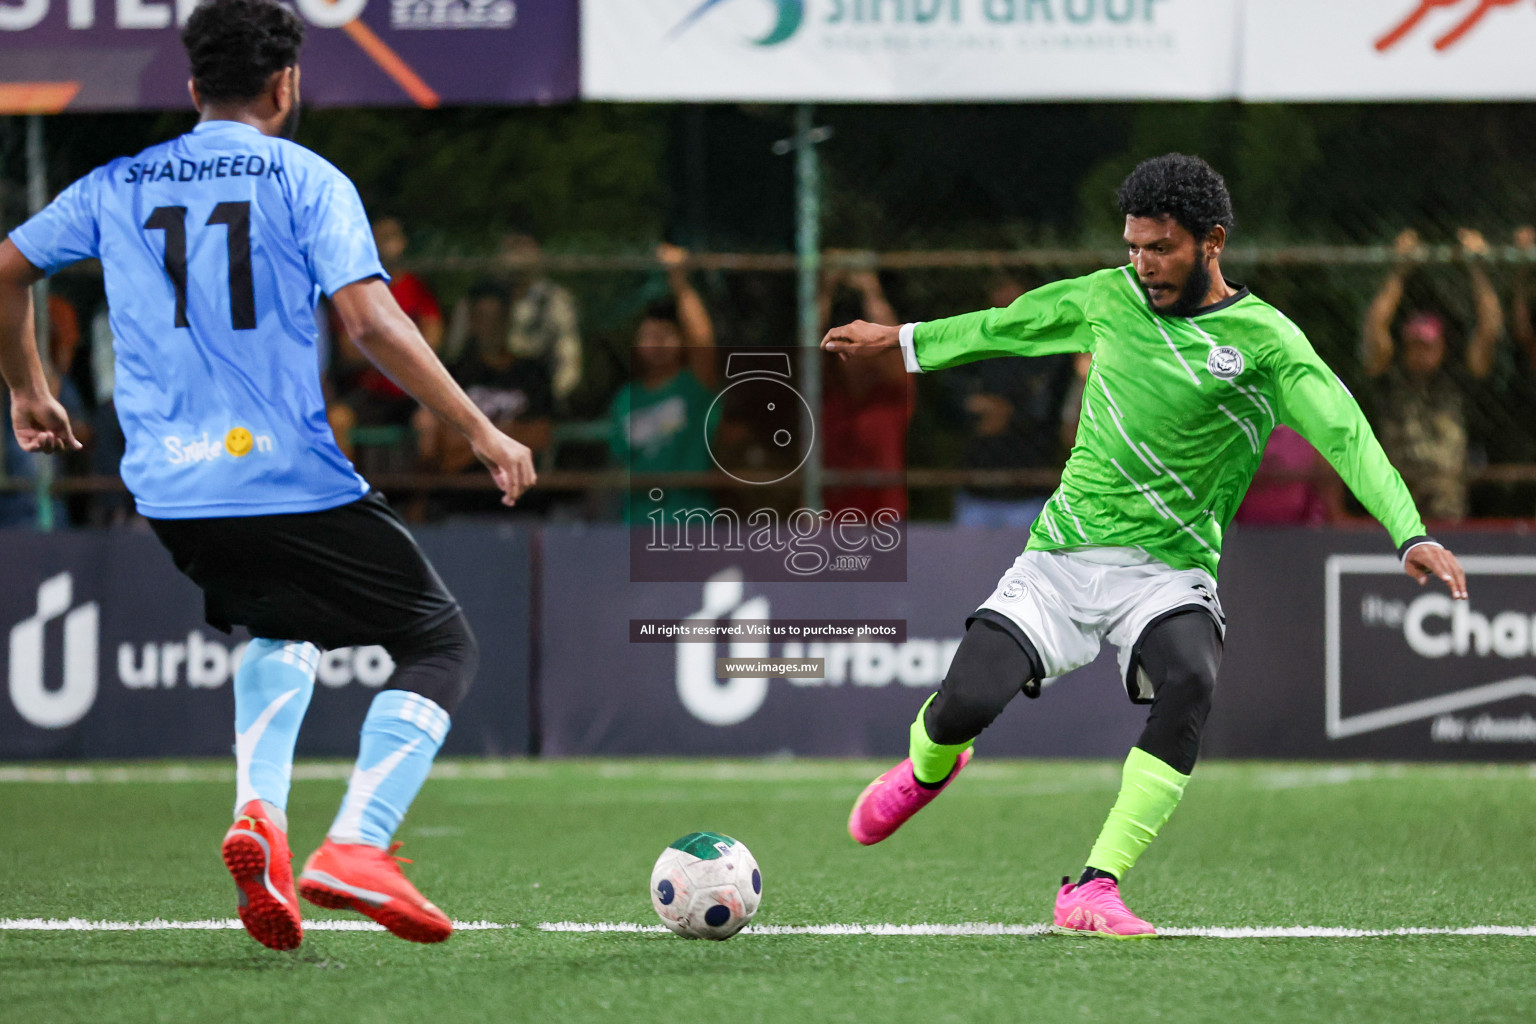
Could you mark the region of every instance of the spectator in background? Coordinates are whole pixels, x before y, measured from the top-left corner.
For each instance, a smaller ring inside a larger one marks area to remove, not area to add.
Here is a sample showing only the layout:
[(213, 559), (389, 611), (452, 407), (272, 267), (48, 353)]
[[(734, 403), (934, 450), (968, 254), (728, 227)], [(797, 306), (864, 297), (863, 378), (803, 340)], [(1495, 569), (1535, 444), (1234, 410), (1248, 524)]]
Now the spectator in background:
[[(686, 250), (666, 245), (657, 251), (667, 268), (673, 298), (652, 303), (642, 315), (636, 329), (631, 357), (631, 378), (614, 397), (609, 410), (610, 448), (614, 459), (634, 474), (674, 472), (705, 472), (714, 467), (707, 445), (706, 415), (714, 399), (715, 365), (714, 327), (707, 310), (686, 276)], [(651, 499), (652, 487), (627, 494), (624, 521), (643, 524), (657, 508), (666, 516), (692, 509), (714, 509), (714, 503), (705, 489), (663, 486), (660, 501)]]
[[(55, 394), (69, 413), (72, 423), (79, 423), (82, 429), (74, 432), (83, 449), (63, 452), (53, 458), (55, 476), (83, 476), (91, 473), (97, 440), (93, 410), (79, 379), (87, 369), (88, 356), (82, 359), (80, 318), (74, 304), (53, 288), (48, 292), (49, 334), (49, 367), (54, 379)], [(59, 525), (89, 522), (92, 504), (89, 495), (73, 494), (59, 499), (66, 513), (55, 517)]]
[(715, 356), (716, 334), (713, 320), (699, 293), (690, 281), (688, 273), (689, 252), (686, 248), (668, 243), (660, 243), (654, 251), (665, 272), (670, 300), (675, 304), (676, 324), (682, 344), (689, 350), (688, 365), (704, 386), (713, 388), (716, 378)]
[[(332, 385), (337, 396), (328, 406), (327, 415), (339, 446), (348, 459), (356, 459), (351, 435), (354, 427), (407, 426), (418, 408), (416, 402), (368, 360), (339, 326), (333, 323), (334, 358), (331, 365)], [(435, 352), (442, 347), (444, 328), (440, 307), (432, 292), (422, 279), (399, 266), (409, 243), (401, 221), (388, 215), (373, 221), (372, 229), (382, 264), (390, 274), (389, 291)]]
[[(68, 412), (75, 438), (89, 449), (93, 439), (90, 416), (78, 387), (70, 375), (81, 337), (78, 314), (71, 302), (50, 289), (47, 302), (48, 320), (48, 351), (44, 371), (55, 396)], [(36, 493), (30, 489), (38, 477), (39, 460), (46, 458), (54, 460), (55, 471), (61, 474), (86, 469), (89, 464), (89, 451), (73, 451), (53, 456), (34, 455), (23, 451), (12, 430), (8, 431), (0, 450), (0, 479), (23, 486), (18, 492), (0, 492), (0, 527), (31, 526), (36, 522), (38, 506)], [(63, 502), (53, 499), (54, 522), (64, 526), (68, 522)], [(10, 416), (9, 392), (5, 391), (0, 407), (8, 423)]]
[[(549, 377), (556, 410), (564, 414), (583, 377), (583, 353), (576, 303), (570, 292), (544, 275), (540, 245), (530, 234), (512, 232), (501, 238), (496, 256), (512, 302), (505, 344), (520, 359), (541, 365)], [(468, 334), (468, 300), (456, 305), (446, 347), (450, 359), (463, 352)]]
[(1489, 376), (1503, 322), (1499, 299), (1482, 267), (1474, 261), (1489, 249), (1481, 233), (1463, 228), (1458, 234), (1470, 273), (1477, 323), (1466, 345), (1463, 365), (1447, 364), (1446, 318), (1428, 310), (1411, 310), (1394, 333), (1394, 324), (1402, 301), (1409, 260), (1421, 249), (1417, 232), (1402, 231), (1395, 244), (1400, 259), (1367, 309), (1363, 335), (1362, 366), (1367, 376), (1378, 381), (1377, 431), (1388, 456), (1401, 473), (1423, 516), (1429, 520), (1459, 520), (1468, 512), (1466, 473), (1468, 450), (1465, 398), (1470, 385)]
[[(90, 355), (95, 404), (92, 420), (94, 442), (89, 450), (91, 474), (118, 477), (120, 464), (125, 452), (125, 441), (115, 408), (115, 354), (108, 307), (103, 302), (91, 320), (90, 331)], [(91, 526), (102, 526), (123, 522), (131, 518), (135, 511), (131, 497), (125, 493), (103, 493), (93, 496), (89, 518)]]
[(1315, 526), (1347, 519), (1343, 505), (1342, 482), (1323, 457), (1299, 434), (1281, 423), (1275, 427), (1264, 450), (1259, 468), (1235, 516), (1237, 523), (1260, 525), (1304, 525)]
[(389, 290), (402, 309), (418, 328), (433, 351), (441, 350), (444, 331), (444, 322), (439, 304), (434, 294), (423, 280), (415, 274), (401, 268), (401, 262), (408, 248), (408, 237), (400, 220), (392, 216), (384, 216), (372, 221), (372, 230), (382, 264), (391, 277)]
[[(0, 480), (19, 489), (0, 492), (0, 528), (30, 527), (36, 523), (37, 517), (36, 495), (34, 489), (37, 476), (36, 459), (21, 448), (12, 431), (8, 431), (5, 437), (0, 440)], [(3, 393), (0, 409), (9, 423), (10, 411), (10, 395), (8, 390), (0, 389)]]
[[(1518, 436), (1511, 448), (1511, 454), (1519, 461), (1536, 461), (1536, 304), (1533, 300), (1532, 287), (1533, 264), (1528, 262), (1519, 265), (1515, 270), (1511, 314), (1511, 333), (1517, 345), (1516, 368), (1506, 392), (1505, 401), (1509, 407), (1517, 411)], [(1513, 244), (1529, 259), (1536, 259), (1536, 227), (1524, 226), (1514, 231)]]
[[(820, 430), (824, 466), (830, 470), (880, 470), (898, 472), (906, 470), (907, 432), (914, 404), (915, 383), (905, 369), (900, 353), (894, 350), (871, 358), (843, 359), (828, 353), (823, 358), (824, 387)], [(866, 265), (847, 270), (829, 270), (823, 274), (817, 301), (823, 332), (832, 324), (861, 320), (888, 325), (900, 323), (870, 259)], [(832, 513), (854, 508), (870, 518), (880, 509), (893, 509), (904, 519), (908, 510), (906, 485), (827, 487), (824, 493), (825, 508)], [(832, 257), (855, 258), (853, 253), (828, 253)]]
[(48, 339), (50, 360), (56, 373), (68, 373), (72, 366), (81, 338), (78, 313), (73, 305), (55, 290), (50, 289), (47, 301), (49, 325)]
[[(84, 429), (75, 431), (76, 437), (88, 450), (93, 440), (91, 421), (81, 390), (72, 375), (82, 336), (77, 312), (73, 304), (55, 291), (50, 290), (48, 297), (49, 337), (49, 362), (56, 395), (70, 414), (72, 423), (78, 419)], [(80, 456), (72, 468), (84, 470), (88, 463), (88, 454), (71, 452), (68, 456)]]
[[(483, 280), (467, 292), (468, 326), (466, 351), (448, 367), (451, 374), (475, 405), (501, 430), (539, 454), (550, 445), (553, 400), (547, 372), (542, 364), (516, 356), (505, 344), (510, 309), (509, 296), (499, 283)], [(421, 466), (425, 471), (457, 474), (479, 466), (467, 439), (440, 421), (428, 409), (418, 408), (413, 418)]]
[[(1515, 274), (1511, 315), (1511, 332), (1519, 347), (1524, 363), (1521, 369), (1536, 378), (1536, 307), (1533, 303), (1532, 288), (1532, 264), (1528, 262), (1519, 266)], [(1513, 244), (1530, 259), (1536, 259), (1536, 226), (1522, 226), (1514, 231)]]
[[(945, 381), (968, 431), (959, 466), (971, 470), (1058, 469), (1063, 465), (1063, 417), (1074, 374), (1074, 358), (1068, 354), (1039, 357), (984, 360), (959, 368)], [(1053, 490), (1052, 486), (972, 486), (961, 489), (954, 499), (954, 522), (962, 527), (1027, 528), (1033, 523)], [(992, 307), (1008, 307), (1027, 290), (1009, 275), (999, 273), (988, 292)], [(1077, 413), (1075, 409), (1071, 427), (1074, 437)], [(1081, 390), (1077, 390), (1077, 406), (1080, 410)]]

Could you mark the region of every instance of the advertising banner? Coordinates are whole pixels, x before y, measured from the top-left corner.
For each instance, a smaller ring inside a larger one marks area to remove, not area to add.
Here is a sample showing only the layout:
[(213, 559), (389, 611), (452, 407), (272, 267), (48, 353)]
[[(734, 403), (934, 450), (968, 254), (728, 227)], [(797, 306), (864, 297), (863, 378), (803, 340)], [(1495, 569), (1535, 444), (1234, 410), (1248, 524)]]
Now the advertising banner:
[(1243, 14), (1241, 97), (1247, 100), (1399, 100), (1522, 99), (1536, 98), (1536, 77), (1531, 70), (1531, 55), (1536, 49), (1536, 4), (1501, 0), (1248, 0)]
[(1206, 98), (1229, 97), (1235, 92), (1239, 0), (584, 0), (582, 7), (582, 91), (585, 98), (619, 100), (742, 101), (857, 101)]
[[(701, 583), (632, 583), (627, 579), (629, 532), (621, 527), (553, 527), (543, 530), (539, 709), (542, 752), (549, 755), (899, 756), (906, 751), (908, 728), (921, 704), (939, 684), (965, 629), (964, 619), (985, 598), (1028, 540), (1026, 531), (961, 531), (939, 526), (909, 527), (907, 583), (752, 583), (727, 570)], [(1146, 710), (1129, 704), (1110, 651), (1096, 662), (1046, 687), (1040, 700), (1017, 699), (1002, 715), (980, 745), (988, 755), (1122, 757), (1140, 732)], [(750, 663), (761, 658), (780, 662), (821, 661), (819, 673), (780, 669), (748, 675), (722, 675), (727, 662)], [(663, 631), (666, 622), (713, 627), (720, 639), (700, 640)]]
[[(417, 106), (548, 103), (572, 100), (577, 93), (577, 0), (295, 0), (294, 6), (309, 28), (301, 59), (303, 101), (322, 106)], [(0, 2), (0, 113), (188, 108), (188, 63), (178, 35), (196, 0), (7, 0)]]
[[(0, 629), (9, 639), (0, 650), (0, 674), (7, 686), (0, 704), (0, 759), (228, 756), (234, 740), (232, 681), (246, 636), (221, 634), (203, 624), (201, 592), (176, 571), (169, 556), (149, 533), (123, 531), (38, 534), (0, 531), (0, 564), (4, 564), (6, 586), (0, 590)], [(421, 544), (461, 604), (480, 641), (481, 659), (476, 685), (457, 712), (443, 750), (463, 754), (522, 754), (529, 750), (529, 546), (526, 533), (510, 527), (457, 527), (421, 531)], [(350, 756), (356, 754), (358, 730), (374, 694), (387, 682), (394, 665), (382, 647), (335, 649), (321, 657), (315, 692), (297, 745), (300, 755)]]
[[(561, 571), (543, 573), (540, 717), (544, 752), (554, 755), (714, 755), (901, 756), (915, 710), (941, 680), (971, 612), (1025, 544), (1026, 533), (915, 526), (909, 530), (909, 583), (754, 584), (725, 572), (704, 585), (629, 583), (624, 573), (628, 541), (622, 528), (545, 530), (543, 556)], [(1229, 628), (1218, 688), (1204, 743), (1209, 756), (1348, 759), (1536, 760), (1536, 537), (1471, 533), (1441, 538), (1467, 561), (1471, 601), (1453, 603), (1438, 583), (1421, 588), (1405, 575), (1381, 532), (1245, 529), (1228, 536), (1219, 580)], [(1128, 704), (1108, 646), (1097, 662), (1046, 687), (1039, 700), (1016, 699), (985, 735), (979, 749), (995, 756), (1121, 757), (1139, 734), (1147, 710)], [(871, 643), (846, 633), (819, 642), (785, 635), (817, 621), (906, 629)], [(761, 675), (727, 675), (728, 667), (770, 662)]]
[(1438, 581), (1421, 587), (1405, 575), (1395, 556), (1382, 551), (1381, 534), (1270, 529), (1237, 531), (1226, 542), (1220, 577), (1223, 605), (1229, 617), (1226, 651), (1204, 750), (1217, 756), (1493, 760), (1536, 760), (1536, 537), (1466, 532), (1437, 538), (1455, 551), (1466, 567), (1470, 600), (1454, 603)]
[[(628, 529), (568, 525), (540, 531), (538, 729), (547, 755), (900, 756), (912, 717), (943, 676), (972, 611), (1026, 542), (1024, 532), (912, 527), (906, 583), (753, 583), (726, 569), (703, 583), (630, 583)], [(1203, 748), (1208, 756), (1353, 759), (1536, 760), (1536, 537), (1473, 532), (1443, 537), (1467, 565), (1471, 600), (1453, 603), (1437, 583), (1421, 588), (1408, 579), (1378, 532), (1244, 529), (1227, 538), (1220, 580), (1229, 629), (1218, 689)], [(231, 679), (244, 637), (220, 634), (202, 625), (201, 597), (148, 534), (122, 532), (0, 536), (8, 586), (0, 594), (0, 759), (227, 755), (232, 741)], [(423, 546), (465, 608), (482, 646), (478, 682), (455, 719), (445, 750), (463, 754), (519, 754), (530, 750), (530, 620), (534, 585), (528, 533), (508, 527), (453, 526), (420, 531)], [(1016, 699), (981, 742), (986, 755), (1120, 757), (1138, 736), (1147, 710), (1129, 704), (1108, 647), (1095, 663), (1047, 685), (1039, 700)], [(392, 669), (386, 653), (369, 647), (326, 654), (299, 747), (304, 755), (351, 755), (366, 706)]]

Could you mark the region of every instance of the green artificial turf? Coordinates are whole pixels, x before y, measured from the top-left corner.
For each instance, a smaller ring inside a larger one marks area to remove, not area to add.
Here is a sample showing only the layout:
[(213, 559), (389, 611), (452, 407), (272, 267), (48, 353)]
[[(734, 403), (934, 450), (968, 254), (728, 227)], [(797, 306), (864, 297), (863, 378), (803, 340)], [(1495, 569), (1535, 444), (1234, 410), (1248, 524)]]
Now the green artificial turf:
[[(688, 942), (666, 934), (540, 932), (540, 921), (656, 923), (645, 889), (652, 862), (669, 841), (698, 828), (726, 832), (748, 844), (765, 876), (760, 924), (1046, 923), (1059, 877), (1077, 872), (1118, 786), (1118, 765), (978, 760), (946, 795), (887, 843), (864, 850), (845, 835), (848, 806), (881, 765), (843, 762), (696, 762), (452, 763), (428, 784), (400, 833), (413, 880), (455, 919), (520, 925), (513, 929), (460, 933), (439, 947), (420, 947), (377, 933), (311, 931), (296, 954), (270, 953), (238, 931), (124, 932), (0, 931), (0, 1020), (40, 1024), (68, 1021), (700, 1021), (986, 1021), (1371, 1022), (1536, 1020), (1536, 936), (1176, 939), (1129, 943), (1051, 936), (742, 935), (726, 943)], [(1160, 927), (1335, 926), (1369, 929), (1536, 924), (1536, 773), (1524, 767), (1214, 764), (1202, 764), (1177, 814), (1122, 887), (1130, 906)], [(83, 781), (61, 782), (57, 765), (0, 770), (0, 919), (191, 920), (233, 917), (233, 890), (217, 857), (233, 787), (228, 765), (199, 763), (171, 782), (163, 765), (86, 768)], [(302, 765), (289, 808), (297, 859), (320, 840), (344, 788), (346, 765)], [(306, 921), (348, 917), (306, 906)]]

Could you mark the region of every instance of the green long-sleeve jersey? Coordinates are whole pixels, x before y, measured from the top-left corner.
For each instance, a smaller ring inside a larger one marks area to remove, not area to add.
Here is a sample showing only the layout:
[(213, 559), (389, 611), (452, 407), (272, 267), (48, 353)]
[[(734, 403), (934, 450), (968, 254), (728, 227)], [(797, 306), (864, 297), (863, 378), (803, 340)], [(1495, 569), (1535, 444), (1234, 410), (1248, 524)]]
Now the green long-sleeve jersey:
[(936, 370), (986, 358), (1092, 352), (1077, 435), (1059, 486), (1036, 521), (1028, 543), (1029, 550), (1119, 546), (1139, 548), (1176, 569), (1201, 568), (1215, 575), (1224, 532), (1259, 466), (1266, 440), (1277, 422), (1294, 428), (1321, 452), (1398, 545), (1425, 532), (1402, 477), (1390, 464), (1354, 399), (1292, 321), (1245, 290), (1188, 318), (1164, 317), (1153, 312), (1129, 265), (1051, 284), (1028, 292), (1010, 306), (921, 323), (903, 330), (902, 348), (910, 370)]

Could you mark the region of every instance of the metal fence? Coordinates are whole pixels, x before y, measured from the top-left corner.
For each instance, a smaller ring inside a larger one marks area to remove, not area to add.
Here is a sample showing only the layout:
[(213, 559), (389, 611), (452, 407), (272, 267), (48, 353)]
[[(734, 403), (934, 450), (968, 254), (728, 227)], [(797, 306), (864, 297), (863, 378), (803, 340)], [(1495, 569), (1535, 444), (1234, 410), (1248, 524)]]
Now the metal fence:
[[(1463, 500), (1451, 518), (1529, 519), (1536, 515), (1536, 346), (1525, 283), (1536, 277), (1536, 233), (1517, 230), (1536, 219), (1536, 139), (1529, 104), (1012, 104), (657, 107), (587, 103), (547, 110), (307, 113), (305, 140), (355, 178), (370, 209), (399, 213), (418, 245), (403, 265), (420, 274), (448, 311), (480, 280), (544, 274), (571, 292), (580, 315), (582, 384), (563, 406), (544, 465), (541, 515), (613, 517), (631, 480), (609, 454), (604, 426), (613, 396), (629, 377), (638, 315), (669, 288), (656, 254), (627, 240), (666, 236), (694, 243), (688, 272), (711, 315), (720, 349), (806, 345), (806, 275), (838, 279), (825, 318), (839, 321), (862, 315), (871, 273), (895, 318), (920, 321), (985, 307), (1005, 287), (1028, 287), (1121, 262), (1112, 191), (1138, 158), (1169, 150), (1202, 153), (1226, 174), (1238, 207), (1239, 228), (1223, 269), (1294, 319), (1404, 457), (1451, 469)], [(960, 373), (917, 379), (902, 473), (885, 466), (828, 470), (827, 486), (897, 479), (911, 490), (910, 515), (921, 520), (950, 518), (957, 492), (1021, 493), (1050, 486), (1063, 454), (1057, 413), (1036, 409), (1032, 457), (975, 459), (978, 383)], [(47, 138), (49, 192), (105, 159), (185, 129), (186, 117), (144, 115), (50, 120)], [(406, 443), (362, 458), (368, 476), (430, 516), (435, 506), (469, 508), (491, 485), (478, 475), (424, 475)], [(78, 345), (68, 372), (88, 412), (98, 404), (100, 274), (87, 266), (53, 278), (52, 291), (72, 312)], [(35, 121), (0, 120), (0, 224), (15, 224), (41, 197), (43, 139)], [(1416, 383), (1368, 362), (1362, 340), (1370, 304), (1397, 270), (1403, 291), (1384, 328), (1400, 365), (1404, 339), (1439, 333), (1440, 366)], [(61, 513), (74, 524), (123, 514), (102, 422), (95, 461), (83, 456), (58, 464)], [(485, 252), (503, 231), (536, 231), (547, 244), (537, 264), (519, 265)], [(20, 479), (0, 480), (0, 506), (39, 487), (38, 468), (21, 465)], [(1052, 380), (1046, 402), (1070, 414), (1070, 381)], [(474, 165), (477, 187), (453, 187), (443, 168)], [(1418, 228), (1430, 245), (1394, 244), (1403, 227)], [(1497, 324), (1477, 296), (1481, 279), (1496, 298)], [(811, 149), (792, 145), (806, 136), (825, 142)], [(1487, 237), (1457, 237), (1468, 226)]]
[[(1536, 247), (1496, 238), (1488, 245), (1235, 247), (1222, 259), (1225, 272), (1289, 315), (1356, 395), (1380, 430), (1402, 415), (1393, 391), (1363, 363), (1363, 334), (1370, 304), (1393, 275), (1403, 280), (1402, 297), (1386, 324), (1393, 339), (1423, 328), (1425, 313), (1437, 318), (1445, 347), (1437, 382), (1441, 414), (1459, 416), (1468, 517), (1518, 520), (1536, 516), (1536, 364), (1524, 283), (1536, 262)], [(554, 445), (542, 457), (542, 490), (551, 496), (533, 504), (539, 514), (604, 520), (619, 515), (624, 490), (660, 483), (728, 488), (733, 482), (716, 474), (631, 476), (607, 449), (605, 422), (613, 394), (628, 378), (635, 323), (646, 302), (666, 292), (663, 269), (651, 253), (629, 254), (547, 254), (525, 265), (489, 257), (420, 260), (405, 264), (435, 290), (448, 312), (475, 282), (521, 274), (549, 278), (571, 291), (581, 315), (583, 380), (554, 426)], [(1025, 288), (1121, 262), (1120, 249), (1070, 249), (830, 252), (823, 257), (824, 280), (832, 285), (822, 308), (836, 322), (865, 315), (870, 274), (898, 320), (924, 320), (988, 306), (1000, 287)], [(910, 514), (914, 519), (948, 519), (956, 491), (1020, 494), (1051, 487), (1065, 455), (1064, 443), (1048, 443), (1049, 457), (979, 466), (966, 456), (976, 425), (947, 374), (917, 380), (903, 471), (885, 465), (828, 471), (828, 487), (903, 484), (911, 491)], [(692, 253), (688, 273), (711, 315), (721, 356), (742, 347), (797, 343), (796, 257), (788, 253)], [(426, 516), (481, 507), (463, 496), (481, 494), (489, 512), (491, 482), (480, 473), (448, 476), (421, 471), (410, 446), (393, 439), (385, 457), (372, 450), (359, 459), (370, 479)], [(62, 467), (53, 487), (69, 523), (100, 522), (102, 505), (121, 514), (120, 483), (83, 456)], [(87, 267), (57, 278), (54, 294), (73, 304), (83, 341), (72, 372), (81, 393), (90, 391), (89, 332), (100, 303), (99, 274)], [(1479, 322), (1478, 280), (1497, 297), (1496, 337), (1479, 373), (1468, 367), (1468, 348), (1489, 326), (1486, 300)], [(1070, 384), (1052, 400), (1060, 409), (1032, 423), (1040, 431), (1057, 412), (1070, 414)], [(13, 493), (35, 487), (34, 481), (11, 479), (4, 486)]]

